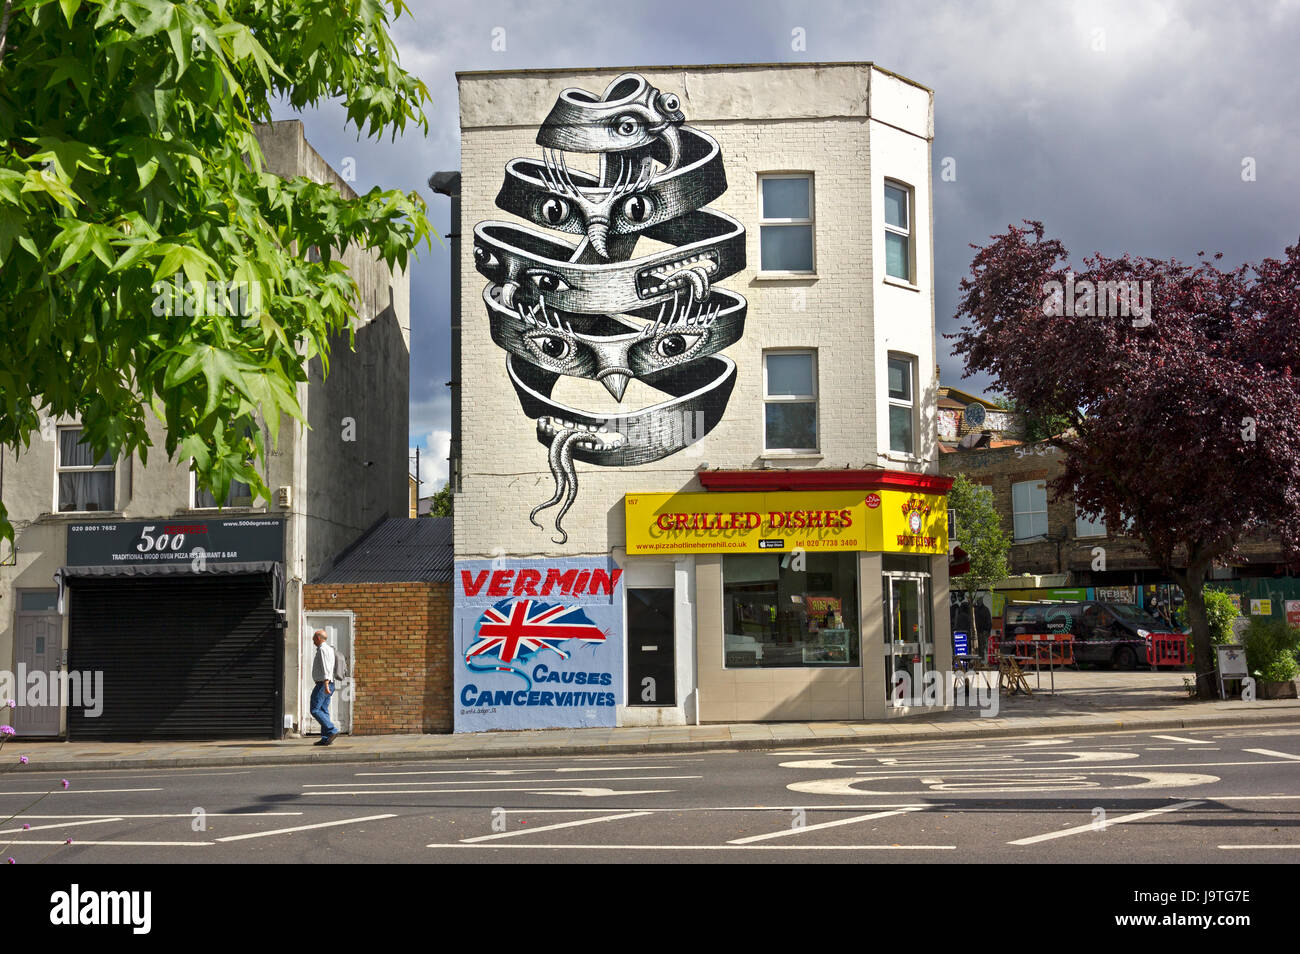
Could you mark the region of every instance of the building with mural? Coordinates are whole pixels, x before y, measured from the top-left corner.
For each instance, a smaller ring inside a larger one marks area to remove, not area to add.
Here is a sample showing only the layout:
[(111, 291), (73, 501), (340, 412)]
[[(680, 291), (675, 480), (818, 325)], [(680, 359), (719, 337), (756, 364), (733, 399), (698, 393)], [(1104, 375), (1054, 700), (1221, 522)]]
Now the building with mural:
[(454, 195), (453, 361), (456, 366), (451, 467), (455, 516), (454, 718), (456, 730), (779, 720), (868, 719), (906, 713), (890, 691), (895, 672), (915, 677), (950, 665), (945, 478), (938, 473), (931, 194), (933, 95), (927, 88), (868, 63), (782, 64), (460, 73), (461, 172)]

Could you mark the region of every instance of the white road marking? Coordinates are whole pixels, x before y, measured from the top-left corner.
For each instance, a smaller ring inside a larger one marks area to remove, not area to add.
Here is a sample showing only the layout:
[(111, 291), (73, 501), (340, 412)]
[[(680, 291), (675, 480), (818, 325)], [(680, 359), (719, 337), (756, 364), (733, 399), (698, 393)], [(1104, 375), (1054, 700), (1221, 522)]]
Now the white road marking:
[(718, 812), (788, 812), (797, 809), (813, 812), (876, 810), (903, 808), (919, 809), (949, 807), (955, 803), (929, 802), (866, 805), (862, 804), (838, 805), (791, 805), (671, 807), (620, 807), (606, 806), (599, 808), (546, 808), (502, 809), (506, 814), (585, 813), (603, 813), (613, 811), (641, 811), (649, 813)]
[(1095, 831), (1107, 829), (1115, 825), (1141, 820), (1203, 804), (1203, 801), (1187, 801), (1156, 809), (1113, 818), (1106, 818), (1104, 826), (1100, 829), (1092, 822), (1068, 829), (1043, 834), (1008, 842), (1012, 845), (1024, 846), (1088, 831)]
[[(1123, 761), (1140, 757), (1136, 752), (1051, 752), (1041, 753), (1049, 756), (1053, 761), (1040, 761), (1036, 759), (1022, 759), (1014, 754), (984, 754), (978, 759), (955, 754), (953, 758), (921, 756), (883, 757), (846, 756), (837, 758), (805, 760), (779, 763), (779, 767), (799, 769), (856, 769), (864, 774), (874, 769), (894, 770), (911, 767), (925, 767), (936, 768), (949, 765), (968, 765), (973, 762), (1014, 761), (1017, 765), (1003, 767), (999, 770), (1017, 770), (1024, 767), (1041, 767), (1078, 768), (1081, 764)], [(879, 765), (850, 765), (845, 762), (879, 762)], [(970, 770), (985, 770), (983, 764)], [(996, 766), (987, 770), (998, 770)]]
[[(1080, 774), (1062, 776), (1041, 774), (1039, 769), (1019, 768), (1019, 777), (991, 774), (1003, 770), (989, 769), (987, 776), (969, 776), (958, 770), (947, 771), (942, 777), (924, 775), (931, 787), (926, 791), (894, 791), (857, 787), (893, 781), (908, 782), (918, 778), (919, 773), (884, 775), (864, 775), (789, 783), (786, 787), (790, 791), (818, 795), (846, 797), (859, 796), (898, 797), (919, 796), (941, 792), (991, 793), (1083, 789), (1095, 790), (1112, 789), (1130, 791), (1141, 789), (1208, 785), (1220, 781), (1219, 777), (1206, 774), (1150, 772), (1134, 770), (1095, 770)], [(1136, 783), (1105, 785), (1092, 779), (1143, 779)]]
[(64, 828), (78, 826), (91, 825), (111, 822), (122, 821), (122, 817), (111, 817), (109, 818), (100, 818), (89, 820), (83, 820), (36, 826), (26, 829), (21, 828), (0, 830), (0, 834), (21, 834), (25, 831), (35, 831), (56, 828)]
[(528, 829), (521, 828), (517, 830), (463, 839), (462, 843), (469, 844), (512, 837), (540, 832), (594, 824), (609, 821), (639, 817), (651, 814), (648, 812), (631, 812), (621, 814), (609, 815), (560, 823)]
[(56, 788), (47, 792), (35, 791), (18, 791), (0, 792), (0, 795), (25, 796), (42, 796), (47, 794), (58, 795), (92, 794), (135, 792), (151, 792), (162, 791), (162, 788), (134, 788), (112, 789), (82, 789), (70, 788), (65, 790)]
[(743, 845), (766, 840), (794, 835), (822, 829), (826, 829), (860, 822), (918, 811), (917, 807), (864, 815), (794, 828), (788, 828), (772, 832), (731, 840), (727, 843), (733, 845)]
[[(298, 811), (288, 811), (286, 812), (235, 812), (229, 813), (205, 812), (206, 817), (213, 817), (250, 818), (280, 816), (300, 816), (305, 813)], [(75, 819), (88, 818), (95, 819), (107, 817), (111, 813), (89, 814), (32, 814), (24, 813), (21, 817), (31, 819)], [(115, 818), (125, 819), (190, 818), (196, 817), (192, 812), (180, 813), (134, 814), (115, 814)]]
[(803, 851), (940, 850), (956, 850), (956, 845), (736, 845), (726, 844), (713, 846), (703, 845), (646, 845), (642, 844), (622, 845), (601, 844), (587, 845), (519, 843), (506, 846), (453, 843), (434, 843), (425, 846), (429, 848), (488, 848), (529, 849), (607, 850), (686, 851), (725, 851), (729, 850), (748, 851)]
[(207, 841), (134, 841), (102, 840), (76, 840), (69, 846), (65, 840), (52, 841), (48, 840), (31, 840), (21, 839), (13, 842), (14, 845), (66, 845), (68, 847), (103, 846), (154, 847), (176, 847), (211, 846), (215, 842)]
[(671, 793), (676, 790), (618, 790), (600, 787), (559, 787), (549, 786), (542, 780), (523, 788), (426, 789), (327, 791), (304, 792), (302, 796), (383, 795), (410, 795), (488, 793), (508, 793), (550, 796), (600, 797), (619, 795), (630, 796), (642, 794), (652, 794)]
[(216, 839), (216, 842), (228, 842), (297, 832), (386, 819), (396, 817), (396, 813), (382, 814), (334, 821), (261, 832), (250, 833), (224, 837)]
[(1256, 754), (1282, 759), (1300, 761), (1300, 755), (1294, 755), (1266, 749), (1254, 748), (1256, 749), (1245, 749), (1244, 751)]
[(581, 772), (600, 771), (670, 769), (676, 767), (667, 765), (633, 766), (616, 765), (603, 768), (595, 766), (524, 769), (475, 769), (453, 770), (428, 770), (397, 772), (364, 772), (354, 773), (355, 777), (417, 776), (424, 775), (460, 775), (467, 774), (506, 775), (532, 774), (542, 772)]
[(1151, 738), (1190, 744), (1196, 744), (1209, 745), (1213, 744), (1211, 740), (1202, 740), (1170, 735), (1152, 735)]
[[(642, 781), (653, 780), (686, 780), (703, 778), (697, 774), (685, 776), (652, 776), (606, 777), (583, 779), (496, 779), (484, 780), (481, 784), (512, 784), (537, 786), (576, 782)], [(315, 788), (319, 789), (338, 788), (350, 786), (373, 786), (420, 785), (427, 786), (476, 784), (473, 780), (459, 779), (446, 781), (397, 782), (392, 781), (369, 783), (356, 782), (338, 783), (304, 783), (303, 788)]]

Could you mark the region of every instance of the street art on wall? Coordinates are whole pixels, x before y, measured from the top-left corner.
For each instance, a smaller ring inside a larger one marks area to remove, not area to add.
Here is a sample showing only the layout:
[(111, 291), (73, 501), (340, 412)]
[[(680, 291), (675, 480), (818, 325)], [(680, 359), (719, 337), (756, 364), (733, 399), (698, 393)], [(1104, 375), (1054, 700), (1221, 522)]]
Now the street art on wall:
[[(746, 299), (716, 284), (745, 267), (744, 229), (735, 219), (705, 206), (727, 190), (719, 144), (710, 136), (687, 125), (677, 95), (657, 90), (637, 73), (618, 76), (600, 95), (576, 88), (564, 89), (536, 135), (542, 158), (517, 158), (508, 163), (496, 206), (551, 232), (498, 221), (479, 222), (474, 233), (475, 268), (490, 280), (483, 293), (493, 342), (507, 352), (506, 373), (547, 452), (555, 493), (530, 511), (530, 521), (539, 528), (538, 515), (554, 506), (555, 543), (567, 542), (563, 521), (578, 496), (577, 461), (613, 468), (648, 463), (675, 454), (709, 433), (720, 421), (735, 383), (736, 365), (720, 352), (743, 336)], [(602, 413), (569, 406), (551, 396), (562, 375), (599, 381), (619, 404), (617, 411)], [(647, 407), (626, 409), (621, 402), (633, 378), (663, 393), (667, 399)], [(666, 247), (633, 257), (641, 237)], [(576, 169), (583, 156), (595, 157), (596, 171)], [(574, 235), (576, 245), (549, 233)]]
[(621, 582), (622, 572), (609, 557), (518, 560), (459, 561), (455, 568), (456, 691), (455, 731), (594, 726), (614, 726), (622, 691), (623, 592)]

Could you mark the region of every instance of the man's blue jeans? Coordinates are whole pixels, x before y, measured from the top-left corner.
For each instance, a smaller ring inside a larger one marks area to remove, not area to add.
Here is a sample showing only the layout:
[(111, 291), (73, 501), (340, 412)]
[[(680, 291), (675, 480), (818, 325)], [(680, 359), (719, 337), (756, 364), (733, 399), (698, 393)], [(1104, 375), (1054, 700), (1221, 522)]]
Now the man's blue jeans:
[[(329, 704), (332, 697), (326, 693), (326, 682), (317, 683), (311, 694), (310, 703), (310, 713), (320, 724), (322, 728), (322, 737), (326, 738), (337, 734), (337, 729), (329, 717)], [(329, 683), (331, 694), (333, 691), (333, 684)]]

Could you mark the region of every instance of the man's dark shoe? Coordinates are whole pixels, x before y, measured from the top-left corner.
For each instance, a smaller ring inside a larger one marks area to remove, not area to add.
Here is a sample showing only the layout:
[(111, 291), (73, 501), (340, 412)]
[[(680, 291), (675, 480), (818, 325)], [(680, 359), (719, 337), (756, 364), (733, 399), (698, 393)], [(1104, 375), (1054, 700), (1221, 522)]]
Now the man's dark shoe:
[(331, 734), (323, 739), (322, 744), (327, 746), (332, 744), (338, 733), (336, 732)]
[(313, 745), (322, 746), (329, 745), (332, 737), (324, 736)]

